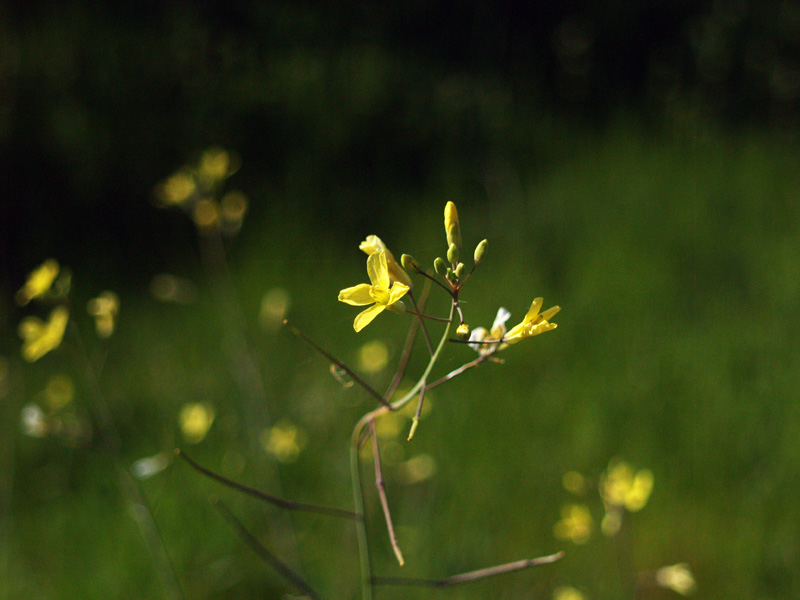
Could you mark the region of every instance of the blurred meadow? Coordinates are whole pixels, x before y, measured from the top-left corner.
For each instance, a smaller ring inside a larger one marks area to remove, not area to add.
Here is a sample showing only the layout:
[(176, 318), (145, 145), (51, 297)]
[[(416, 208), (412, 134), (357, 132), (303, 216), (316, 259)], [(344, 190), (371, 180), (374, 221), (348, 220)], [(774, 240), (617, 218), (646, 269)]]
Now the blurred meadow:
[[(391, 550), (367, 450), (362, 457), (368, 536), (375, 575), (433, 579), (564, 550), (559, 562), (443, 589), (376, 585), (376, 598), (602, 600), (696, 598), (800, 598), (800, 349), (800, 67), (800, 5), (795, 1), (761, 2), (466, 3), (334, 8), (323, 3), (142, 3), (91, 7), (85, 2), (0, 6), (0, 201), (0, 598), (297, 598), (302, 592), (255, 553), (208, 499), (222, 501), (252, 535), (326, 599), (360, 598), (358, 541), (353, 521), (280, 510), (203, 476), (173, 454), (176, 448), (223, 476), (285, 499), (353, 510), (348, 450), (354, 424), (377, 402), (282, 324), (284, 317), (381, 391), (391, 381), (412, 318), (386, 312), (358, 334), (352, 328), (357, 309), (336, 301), (339, 290), (367, 280), (359, 242), (377, 234), (395, 254), (410, 253), (427, 269), (447, 250), (441, 215), (448, 200), (458, 205), (467, 267), (476, 243), (488, 238), (488, 252), (460, 296), (468, 325), (489, 327), (501, 305), (519, 322), (535, 296), (560, 307), (556, 330), (502, 350), (503, 364), (484, 363), (426, 394), (426, 409), (413, 440), (407, 441), (409, 412), (377, 421), (389, 505), (407, 565), (399, 567)], [(205, 160), (221, 169), (208, 205), (166, 206), (171, 176)], [(69, 323), (59, 346), (40, 356), (23, 355), (21, 336), (57, 305), (69, 306)], [(26, 302), (22, 289), (29, 274), (50, 258), (62, 266), (49, 300)], [(467, 345), (449, 344), (432, 372), (437, 379), (477, 356)], [(409, 390), (426, 365), (424, 340), (418, 338), (401, 389)], [(449, 304), (434, 287), (425, 313), (446, 316)], [(437, 340), (443, 325), (431, 322), (428, 329)]]

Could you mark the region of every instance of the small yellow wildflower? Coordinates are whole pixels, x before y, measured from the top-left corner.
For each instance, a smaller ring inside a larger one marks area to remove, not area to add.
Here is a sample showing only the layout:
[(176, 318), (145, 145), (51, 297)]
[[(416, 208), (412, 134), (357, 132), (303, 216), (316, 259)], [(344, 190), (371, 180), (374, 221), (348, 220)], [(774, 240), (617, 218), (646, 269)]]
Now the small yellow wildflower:
[(195, 179), (191, 172), (187, 169), (183, 169), (170, 176), (156, 188), (156, 194), (161, 202), (164, 206), (179, 206), (185, 203), (194, 195), (197, 190)]
[(590, 511), (586, 506), (578, 504), (571, 504), (562, 507), (561, 512), (562, 519), (556, 523), (554, 527), (554, 534), (558, 539), (569, 540), (576, 544), (584, 544), (588, 542), (591, 536), (593, 522)]
[(479, 343), (482, 342), (498, 342), (502, 339), (506, 332), (505, 322), (510, 318), (510, 312), (506, 309), (500, 306), (490, 331), (482, 327), (478, 327), (472, 331), (469, 338), (470, 346), (476, 351), (483, 355), (491, 354), (500, 349), (501, 343)]
[(631, 512), (636, 512), (642, 509), (647, 503), (652, 491), (654, 480), (653, 473), (646, 468), (635, 472), (629, 464), (620, 460), (613, 460), (609, 465), (607, 472), (601, 479), (600, 486), (601, 495), (607, 506), (614, 506), (624, 508)]
[(24, 286), (19, 290), (15, 296), (16, 301), (19, 306), (25, 306), (32, 300), (41, 297), (50, 290), (59, 272), (59, 263), (53, 259), (48, 259), (33, 271), (29, 275)]
[(198, 162), (198, 174), (203, 180), (207, 180), (214, 184), (225, 180), (238, 170), (239, 166), (239, 159), (221, 147), (212, 147), (203, 152)]
[(371, 284), (363, 283), (340, 291), (338, 300), (351, 305), (360, 306), (373, 305), (358, 314), (354, 321), (354, 328), (357, 333), (371, 322), (376, 316), (388, 308), (401, 309), (405, 308), (400, 300), (409, 290), (409, 286), (397, 281), (390, 285), (390, 281), (385, 250), (380, 250), (369, 255), (367, 262), (367, 269)]
[(584, 594), (577, 589), (573, 587), (569, 586), (560, 586), (554, 590), (553, 596), (553, 600), (585, 600)]
[(294, 463), (303, 449), (305, 448), (308, 438), (306, 432), (289, 421), (284, 419), (269, 429), (262, 432), (261, 439), (262, 444), (265, 450), (272, 454), (279, 462), (286, 463)]
[(116, 318), (118, 314), (120, 305), (119, 297), (113, 291), (104, 291), (97, 298), (91, 299), (87, 305), (87, 310), (89, 314), (95, 317), (96, 331), (98, 336), (102, 338), (107, 338), (111, 336), (115, 327)]
[(446, 234), (448, 247), (455, 245), (457, 249), (461, 250), (461, 239), (460, 226), (458, 214), (455, 204), (451, 201), (448, 201), (445, 207), (444, 214), (444, 223)]
[(215, 412), (213, 408), (210, 404), (200, 403), (191, 403), (183, 406), (179, 414), (179, 424), (183, 435), (187, 442), (194, 444), (198, 443), (204, 439), (212, 425), (215, 418)]
[(523, 339), (537, 335), (541, 333), (555, 329), (557, 325), (548, 321), (560, 310), (560, 306), (554, 306), (540, 314), (539, 311), (543, 302), (543, 298), (536, 298), (533, 302), (523, 321), (509, 330), (504, 339), (507, 344), (513, 344)]
[(383, 341), (379, 340), (373, 340), (364, 344), (358, 351), (358, 362), (360, 370), (369, 373), (377, 373), (384, 369), (388, 363), (389, 357), (389, 349)]
[(679, 563), (671, 566), (666, 566), (658, 569), (655, 575), (656, 582), (659, 586), (670, 589), (679, 594), (686, 596), (691, 594), (695, 591), (696, 583), (688, 563)]
[(392, 254), (381, 239), (375, 235), (369, 235), (365, 240), (360, 243), (359, 249), (369, 255), (382, 250), (386, 256), (387, 266), (390, 282), (399, 282), (411, 288), (413, 285), (411, 280), (406, 271), (397, 263)]
[(56, 349), (60, 344), (63, 338), (69, 318), (69, 310), (63, 306), (58, 306), (51, 311), (49, 320), (45, 323), (37, 317), (31, 316), (27, 317), (20, 322), (18, 330), (20, 336), (23, 340), (22, 349), (23, 358), (29, 362), (34, 362), (52, 350)]

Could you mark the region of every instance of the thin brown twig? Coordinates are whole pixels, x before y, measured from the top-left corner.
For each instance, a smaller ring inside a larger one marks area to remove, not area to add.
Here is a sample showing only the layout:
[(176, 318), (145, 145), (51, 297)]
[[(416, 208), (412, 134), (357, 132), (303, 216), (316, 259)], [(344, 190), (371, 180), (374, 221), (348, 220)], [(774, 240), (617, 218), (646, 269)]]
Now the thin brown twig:
[(255, 538), (233, 514), (224, 503), (217, 499), (212, 499), (212, 503), (241, 539), (257, 554), (268, 563), (282, 576), (290, 582), (300, 591), (313, 600), (322, 600), (320, 596), (296, 573), (273, 554), (256, 538)]
[(438, 386), (452, 379), (469, 369), (477, 366), (483, 362), (488, 361), (491, 355), (482, 355), (477, 358), (452, 371), (438, 380), (426, 386), (428, 390)]
[(559, 560), (565, 555), (562, 551), (551, 555), (530, 559), (522, 560), (464, 573), (441, 579), (430, 579), (395, 577), (373, 577), (372, 584), (377, 585), (410, 586), (438, 588), (467, 583), (497, 575), (509, 573), (531, 567), (550, 564)]
[(382, 476), (378, 440), (375, 428), (375, 424), (374, 420), (369, 420), (369, 430), (373, 445), (373, 453), (375, 469), (375, 478), (381, 504), (384, 514), (391, 545), (400, 566), (404, 566), (404, 559), (396, 538), (385, 489), (385, 484)]
[(288, 320), (284, 320), (284, 324), (296, 335), (329, 360), (343, 370), (357, 383), (384, 406), (391, 408), (390, 404), (384, 397), (361, 378), (341, 361), (325, 350), (314, 341), (289, 322)]
[(182, 458), (194, 469), (202, 474), (223, 484), (256, 498), (284, 509), (318, 514), (354, 520), (360, 520), (361, 516), (353, 512), (335, 508), (309, 504), (288, 500), (270, 495), (227, 478), (202, 466), (192, 459), (182, 450), (176, 448), (175, 453)]

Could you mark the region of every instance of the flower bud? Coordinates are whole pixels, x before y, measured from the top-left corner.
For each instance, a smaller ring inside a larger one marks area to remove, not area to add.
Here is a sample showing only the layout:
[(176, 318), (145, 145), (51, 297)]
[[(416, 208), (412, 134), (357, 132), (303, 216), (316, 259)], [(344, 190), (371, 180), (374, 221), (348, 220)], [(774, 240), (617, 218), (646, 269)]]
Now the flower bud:
[(448, 201), (446, 205), (444, 213), (444, 222), (448, 246), (456, 245), (457, 249), (461, 247), (461, 240), (460, 227), (457, 209), (452, 201)]
[(459, 279), (462, 279), (466, 268), (464, 264), (465, 263), (458, 263), (454, 272), (456, 277)]
[(401, 259), (401, 263), (404, 269), (408, 271), (416, 273), (420, 273), (422, 269), (417, 261), (411, 256), (407, 254), (402, 254)]
[(459, 259), (459, 253), (458, 248), (455, 244), (451, 244), (447, 252), (447, 260), (452, 264), (457, 264)]
[(447, 266), (445, 262), (441, 257), (437, 257), (434, 262), (434, 266), (436, 273), (441, 276), (445, 276), (447, 270)]
[(470, 336), (470, 328), (467, 323), (463, 323), (458, 326), (456, 332), (456, 336), (461, 340), (468, 340)]
[(476, 265), (481, 262), (485, 256), (488, 246), (488, 240), (484, 239), (477, 246), (474, 252), (474, 261)]

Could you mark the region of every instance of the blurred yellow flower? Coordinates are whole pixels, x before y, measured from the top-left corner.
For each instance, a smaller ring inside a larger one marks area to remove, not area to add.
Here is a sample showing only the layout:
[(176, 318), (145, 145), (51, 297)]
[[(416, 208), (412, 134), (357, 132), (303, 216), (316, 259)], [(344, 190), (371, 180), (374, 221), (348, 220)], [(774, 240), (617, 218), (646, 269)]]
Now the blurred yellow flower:
[(54, 259), (48, 259), (29, 274), (25, 284), (15, 295), (15, 300), (19, 306), (25, 306), (32, 300), (41, 297), (50, 290), (59, 272), (59, 263)]
[(411, 288), (413, 285), (411, 280), (407, 273), (396, 261), (391, 252), (377, 235), (369, 235), (365, 240), (360, 243), (359, 248), (368, 255), (381, 251), (385, 253), (390, 282), (397, 281)]
[(229, 177), (238, 170), (239, 165), (237, 158), (224, 149), (219, 147), (213, 147), (204, 151), (199, 160), (198, 169), (198, 173), (201, 178), (209, 181), (213, 184), (219, 183)]
[(557, 325), (548, 321), (560, 310), (560, 306), (554, 306), (540, 314), (539, 311), (543, 302), (543, 298), (536, 298), (533, 302), (523, 321), (509, 330), (504, 339), (507, 344), (513, 344), (523, 339), (530, 337), (555, 329)]
[(696, 588), (696, 583), (688, 563), (679, 563), (671, 566), (666, 566), (658, 569), (655, 575), (656, 582), (659, 586), (670, 589), (679, 594), (686, 596), (692, 594)]
[(163, 205), (168, 206), (178, 206), (183, 204), (195, 194), (197, 187), (194, 176), (188, 169), (183, 169), (170, 176), (157, 187), (156, 194)]
[(71, 378), (64, 374), (56, 374), (50, 378), (43, 392), (43, 399), (46, 406), (50, 412), (56, 412), (68, 405), (74, 399), (75, 393), (75, 387)]
[(585, 596), (580, 591), (573, 587), (567, 586), (560, 586), (554, 590), (553, 596), (553, 600), (585, 600)]
[(206, 403), (190, 403), (183, 406), (180, 411), (178, 419), (181, 431), (185, 440), (189, 443), (196, 444), (203, 440), (206, 436), (215, 419), (215, 412), (212, 406)]
[(119, 297), (113, 291), (104, 291), (97, 297), (89, 301), (87, 305), (87, 310), (89, 314), (95, 317), (96, 331), (98, 336), (102, 338), (107, 338), (111, 336), (115, 327), (116, 318), (118, 314), (120, 305)]
[(390, 284), (386, 255), (385, 251), (381, 250), (368, 255), (367, 264), (367, 269), (371, 284), (364, 283), (340, 291), (338, 301), (357, 306), (373, 305), (358, 314), (354, 321), (354, 329), (358, 333), (379, 314), (388, 308), (404, 310), (404, 306), (400, 300), (409, 290), (409, 286), (397, 281)]
[(444, 214), (444, 223), (448, 247), (455, 245), (459, 250), (461, 247), (461, 241), (460, 226), (458, 214), (455, 204), (451, 201), (448, 201), (445, 207)]
[(384, 369), (388, 363), (389, 355), (389, 349), (383, 341), (379, 340), (373, 340), (362, 345), (358, 352), (358, 362), (361, 370), (368, 373), (375, 373)]
[(23, 341), (22, 348), (22, 354), (24, 359), (30, 362), (34, 362), (52, 350), (56, 349), (60, 344), (63, 338), (69, 318), (69, 310), (63, 306), (58, 306), (51, 311), (49, 319), (46, 323), (37, 317), (31, 316), (24, 318), (19, 325), (18, 332)]
[(558, 539), (569, 540), (576, 544), (584, 544), (588, 542), (591, 537), (593, 522), (589, 509), (585, 506), (580, 504), (570, 504), (562, 507), (561, 512), (561, 520), (556, 523), (554, 527), (554, 534)]
[(261, 438), (262, 444), (266, 451), (272, 454), (279, 462), (286, 463), (294, 463), (297, 459), (300, 453), (305, 447), (308, 437), (305, 431), (299, 428), (289, 421), (284, 419), (279, 422), (271, 428), (263, 432)]
[(427, 480), (435, 474), (437, 466), (434, 458), (427, 454), (423, 453), (411, 458), (399, 465), (398, 472), (400, 479), (406, 484), (415, 484)]
[(634, 472), (633, 468), (625, 461), (616, 459), (611, 461), (605, 475), (601, 476), (600, 487), (601, 495), (607, 506), (621, 507), (631, 512), (636, 512), (642, 509), (647, 503), (651, 494), (654, 482), (653, 473), (648, 469), (644, 469)]

